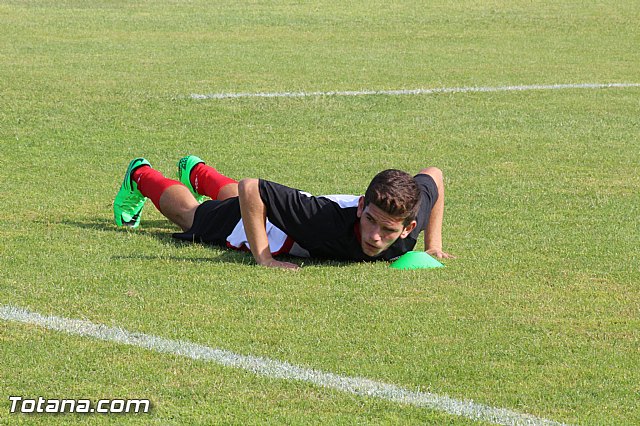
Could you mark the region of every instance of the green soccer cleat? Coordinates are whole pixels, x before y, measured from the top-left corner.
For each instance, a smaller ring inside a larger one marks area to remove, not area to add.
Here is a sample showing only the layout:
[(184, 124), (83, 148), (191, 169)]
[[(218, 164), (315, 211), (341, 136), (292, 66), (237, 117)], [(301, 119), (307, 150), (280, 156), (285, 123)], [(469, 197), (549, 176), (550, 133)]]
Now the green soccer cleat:
[(140, 192), (137, 187), (137, 183), (132, 180), (131, 176), (134, 170), (145, 165), (151, 166), (149, 162), (143, 158), (136, 158), (130, 162), (125, 175), (121, 187), (115, 198), (113, 205), (115, 223), (119, 226), (125, 226), (135, 228), (140, 225), (141, 212), (147, 199)]
[(179, 160), (177, 164), (177, 168), (178, 180), (188, 188), (199, 203), (203, 203), (205, 196), (197, 193), (195, 189), (192, 185), (190, 180), (190, 176), (191, 172), (195, 166), (201, 163), (204, 163), (204, 161), (198, 157), (193, 155), (189, 155), (184, 157)]

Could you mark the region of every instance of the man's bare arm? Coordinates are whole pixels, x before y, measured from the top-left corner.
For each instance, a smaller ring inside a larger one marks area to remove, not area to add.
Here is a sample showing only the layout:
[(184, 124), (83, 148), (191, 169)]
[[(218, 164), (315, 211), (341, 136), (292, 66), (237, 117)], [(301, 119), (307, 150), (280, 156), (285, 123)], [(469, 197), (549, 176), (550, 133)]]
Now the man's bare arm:
[(445, 194), (443, 176), (442, 171), (435, 167), (430, 167), (420, 171), (420, 174), (425, 174), (431, 176), (435, 181), (438, 191), (438, 198), (431, 211), (427, 227), (424, 231), (424, 238), (425, 250), (430, 254), (438, 258), (454, 258), (456, 257), (443, 251), (442, 246), (442, 229), (444, 213), (444, 204)]
[(297, 265), (291, 263), (278, 261), (273, 258), (270, 251), (266, 228), (266, 207), (260, 196), (258, 184), (258, 179), (247, 178), (240, 181), (238, 188), (241, 214), (243, 221), (244, 227), (253, 257), (259, 265), (270, 267), (278, 267), (288, 269), (299, 269)]

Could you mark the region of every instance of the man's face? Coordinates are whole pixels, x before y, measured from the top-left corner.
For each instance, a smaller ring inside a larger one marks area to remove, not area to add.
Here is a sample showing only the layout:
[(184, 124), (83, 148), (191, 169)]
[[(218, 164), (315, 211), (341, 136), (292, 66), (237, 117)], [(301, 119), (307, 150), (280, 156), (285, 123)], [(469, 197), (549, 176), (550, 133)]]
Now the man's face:
[(387, 249), (399, 238), (405, 238), (416, 227), (416, 221), (412, 221), (409, 225), (405, 226), (403, 220), (390, 215), (370, 202), (365, 208), (364, 203), (364, 197), (361, 197), (358, 204), (357, 215), (360, 219), (361, 246), (364, 253), (369, 256), (373, 257), (378, 255)]

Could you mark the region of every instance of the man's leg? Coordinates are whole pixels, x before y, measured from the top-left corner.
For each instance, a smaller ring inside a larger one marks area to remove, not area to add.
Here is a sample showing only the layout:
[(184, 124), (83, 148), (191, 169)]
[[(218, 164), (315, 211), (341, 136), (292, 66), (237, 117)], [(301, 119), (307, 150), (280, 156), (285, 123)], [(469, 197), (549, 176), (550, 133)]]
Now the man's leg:
[(196, 210), (199, 204), (188, 189), (178, 181), (164, 177), (160, 172), (148, 166), (141, 166), (132, 173), (132, 179), (137, 183), (139, 191), (146, 197), (148, 197), (162, 214), (185, 231), (191, 228)]
[(179, 182), (165, 177), (159, 172), (151, 168), (149, 162), (142, 158), (136, 158), (129, 164), (123, 183), (114, 202), (114, 212), (116, 224), (123, 226), (138, 227), (142, 209), (147, 198), (151, 199), (156, 208), (166, 217), (186, 231), (192, 227), (195, 211), (199, 205), (189, 190)]
[(203, 196), (207, 196), (214, 200), (223, 200), (238, 196), (238, 182), (235, 180), (219, 173), (216, 169), (208, 165), (201, 159), (195, 156), (188, 156), (178, 160), (178, 175), (179, 179), (191, 192), (198, 201), (202, 200)]
[(183, 231), (187, 231), (192, 227), (196, 210), (200, 203), (197, 202), (189, 190), (183, 184), (177, 184), (169, 187), (163, 192), (159, 199), (158, 210), (171, 221), (180, 227)]

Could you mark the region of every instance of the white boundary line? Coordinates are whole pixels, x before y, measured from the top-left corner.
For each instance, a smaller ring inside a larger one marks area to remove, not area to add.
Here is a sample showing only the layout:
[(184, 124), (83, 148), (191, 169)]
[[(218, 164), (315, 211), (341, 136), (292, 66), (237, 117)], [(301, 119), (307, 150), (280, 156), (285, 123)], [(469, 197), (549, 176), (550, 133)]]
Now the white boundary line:
[(355, 96), (378, 95), (396, 96), (399, 95), (421, 95), (451, 93), (490, 92), (545, 90), (582, 89), (621, 88), (640, 87), (640, 83), (580, 83), (578, 84), (529, 85), (500, 86), (496, 87), (464, 87), (420, 89), (382, 90), (372, 90), (350, 91), (283, 92), (233, 93), (195, 94), (189, 95), (193, 99), (225, 99), (248, 98), (288, 98), (309, 97), (332, 96)]
[(161, 353), (167, 353), (188, 358), (213, 362), (225, 366), (249, 371), (257, 375), (272, 378), (301, 381), (315, 385), (361, 396), (372, 397), (398, 403), (412, 405), (480, 421), (484, 421), (502, 425), (557, 426), (561, 423), (501, 408), (497, 408), (467, 400), (460, 400), (427, 392), (413, 391), (393, 385), (358, 377), (342, 376), (327, 372), (300, 367), (295, 365), (266, 358), (237, 354), (226, 350), (213, 348), (185, 341), (173, 340), (141, 333), (130, 332), (118, 327), (112, 327), (83, 320), (52, 316), (46, 316), (17, 307), (6, 305), (0, 307), (0, 319), (33, 325), (78, 336), (89, 337), (105, 341), (139, 347)]

